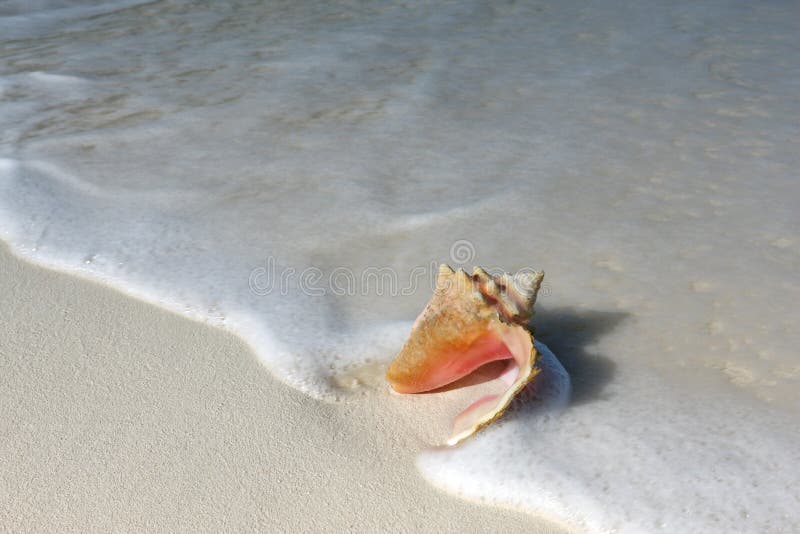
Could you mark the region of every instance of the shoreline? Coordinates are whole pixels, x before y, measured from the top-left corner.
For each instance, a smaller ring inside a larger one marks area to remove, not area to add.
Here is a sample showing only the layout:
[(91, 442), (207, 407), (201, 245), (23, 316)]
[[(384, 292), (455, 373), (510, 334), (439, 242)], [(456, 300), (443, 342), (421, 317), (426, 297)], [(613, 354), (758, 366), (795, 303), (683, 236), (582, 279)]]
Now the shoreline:
[(426, 423), (400, 399), (372, 390), (337, 403), (320, 401), (299, 393), (272, 376), (244, 342), (233, 334), (130, 297), (108, 286), (38, 266), (12, 253), (4, 242), (0, 247), (0, 288), (4, 297), (0, 358), (2, 389), (0, 400), (6, 430), (0, 445), (0, 454), (7, 459), (0, 522), (11, 530), (34, 530), (45, 526), (87, 530), (166, 530), (222, 529), (255, 530), (278, 526), (284, 531), (405, 530), (463, 531), (468, 530), (551, 533), (564, 532), (562, 526), (523, 512), (471, 502), (443, 492), (429, 484), (415, 468), (415, 457), (423, 445)]

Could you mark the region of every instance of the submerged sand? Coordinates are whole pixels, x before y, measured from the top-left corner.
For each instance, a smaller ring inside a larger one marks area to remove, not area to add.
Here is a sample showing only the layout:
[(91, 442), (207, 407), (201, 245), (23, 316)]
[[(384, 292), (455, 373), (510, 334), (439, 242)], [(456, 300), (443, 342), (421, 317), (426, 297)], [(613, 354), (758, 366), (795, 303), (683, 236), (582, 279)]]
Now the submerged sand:
[(268, 531), (301, 532), (314, 531), (559, 532), (562, 528), (522, 513), (466, 502), (434, 489), (416, 472), (413, 460), (425, 441), (426, 415), (379, 390), (332, 404), (314, 400), (277, 381), (242, 341), (230, 334), (124, 296), (101, 285), (34, 266), (12, 256), (4, 246), (0, 248), (0, 414), (0, 526), (9, 531)]

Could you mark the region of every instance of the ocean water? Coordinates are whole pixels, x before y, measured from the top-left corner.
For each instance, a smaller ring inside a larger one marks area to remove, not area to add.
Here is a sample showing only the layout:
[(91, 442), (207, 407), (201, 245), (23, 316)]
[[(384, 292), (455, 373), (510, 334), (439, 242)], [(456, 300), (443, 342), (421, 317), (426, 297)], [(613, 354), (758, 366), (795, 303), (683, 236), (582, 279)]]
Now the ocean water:
[(593, 532), (790, 532), (800, 530), (800, 336), (798, 332), (800, 291), (800, 10), (795, 2), (446, 2), (367, 3), (345, 2), (11, 0), (0, 3), (0, 235), (17, 253), (36, 262), (110, 284), (133, 295), (234, 331), (246, 339), (276, 376), (312, 396), (336, 399), (336, 376), (360, 365), (388, 362), (401, 345), (416, 314), (429, 298), (438, 262), (510, 271), (528, 267), (547, 271), (536, 320), (537, 337), (545, 341), (571, 375), (573, 390), (567, 406), (556, 410), (539, 400), (524, 403), (503, 421), (455, 449), (426, 451), (417, 466), (432, 483), (462, 496), (531, 511)]

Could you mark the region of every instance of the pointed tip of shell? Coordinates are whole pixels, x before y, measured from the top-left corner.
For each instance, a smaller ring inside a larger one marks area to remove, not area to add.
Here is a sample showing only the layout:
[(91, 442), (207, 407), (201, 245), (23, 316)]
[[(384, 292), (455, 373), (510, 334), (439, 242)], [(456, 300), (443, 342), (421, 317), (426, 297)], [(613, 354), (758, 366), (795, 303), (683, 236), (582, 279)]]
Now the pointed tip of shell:
[(500, 316), (508, 322), (525, 325), (532, 315), (536, 297), (544, 276), (544, 272), (527, 269), (523, 269), (512, 275), (505, 273), (498, 275), (492, 275), (480, 266), (474, 266), (471, 275), (461, 268), (455, 270), (448, 265), (443, 263), (439, 267), (437, 282), (437, 289), (441, 292), (450, 290), (455, 287), (458, 292), (477, 290), (486, 299), (495, 305)]
[(440, 264), (437, 279), (436, 285), (438, 289), (442, 289), (448, 287), (450, 279), (454, 273), (454, 271), (449, 265), (442, 263), (444, 264)]
[(476, 277), (478, 280), (483, 281), (491, 279), (491, 276), (483, 268), (479, 266), (475, 266), (473, 269), (473, 277)]
[(545, 274), (541, 271), (523, 270), (513, 275), (505, 273), (495, 276), (490, 276), (484, 269), (476, 268), (473, 276), (485, 297), (495, 302), (501, 317), (507, 321), (525, 326), (533, 314), (533, 310), (537, 294)]
[(506, 286), (511, 294), (512, 293), (527, 305), (532, 307), (535, 302), (536, 297), (541, 286), (544, 276), (544, 271), (530, 271), (526, 270), (517, 272), (511, 277), (505, 276), (508, 280)]

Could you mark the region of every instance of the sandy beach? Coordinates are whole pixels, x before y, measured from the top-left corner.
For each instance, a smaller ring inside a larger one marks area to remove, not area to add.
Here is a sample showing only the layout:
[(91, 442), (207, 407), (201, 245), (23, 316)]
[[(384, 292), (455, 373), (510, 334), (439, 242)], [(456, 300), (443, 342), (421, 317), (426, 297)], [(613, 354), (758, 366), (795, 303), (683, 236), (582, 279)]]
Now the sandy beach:
[[(800, 532), (800, 475), (788, 466), (800, 465), (800, 180), (800, 69), (800, 17), (791, 3), (693, 1), (487, 2), (481, 0), (388, 2), (227, 0), (10, 0), (0, 3), (0, 466), (0, 530), (18, 531), (553, 531), (564, 527), (593, 533)], [(452, 448), (437, 447), (459, 413), (476, 401), (505, 403), (495, 388), (520, 394), (503, 417)], [(439, 308), (459, 311), (443, 325), (435, 313), (421, 338), (438, 342), (406, 345), (412, 326), (435, 290), (444, 263), (471, 288)], [(488, 274), (545, 272), (531, 319), (529, 293), (512, 303), (491, 292)], [(476, 357), (498, 360), (497, 380), (453, 388), (454, 371), (471, 370)], [(385, 375), (409, 345), (410, 374)], [(435, 361), (426, 382), (415, 383), (422, 361)], [(480, 315), (495, 326), (466, 327), (462, 319)], [(531, 326), (543, 357), (535, 361), (526, 327)]]
[(4, 245), (0, 251), (0, 411), (3, 415), (0, 437), (0, 530), (11, 532), (190, 532), (195, 531), (368, 532), (564, 532), (560, 527), (526, 514), (467, 502), (435, 489), (419, 475), (413, 462), (422, 444), (427, 420), (388, 395), (372, 395), (334, 405), (314, 400), (277, 381), (237, 337), (127, 297), (98, 284), (34, 266), (12, 256)]

